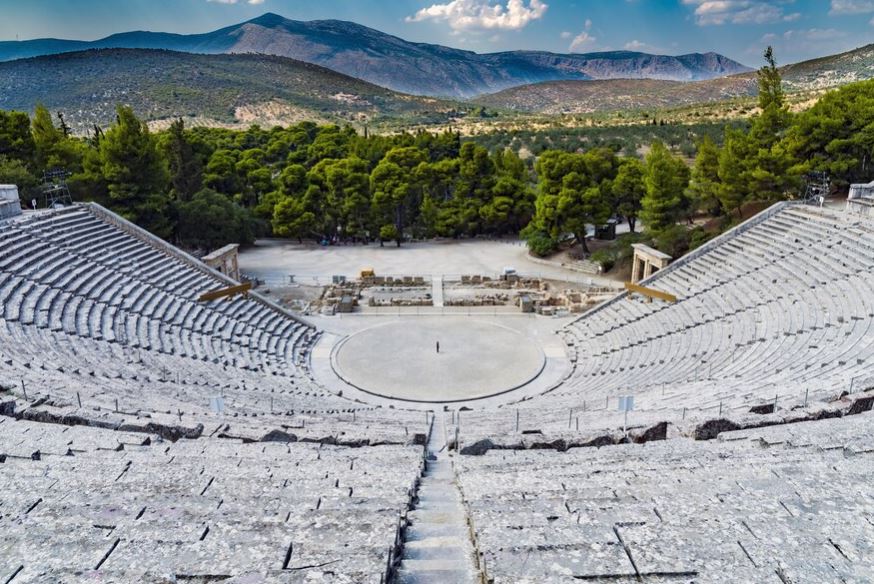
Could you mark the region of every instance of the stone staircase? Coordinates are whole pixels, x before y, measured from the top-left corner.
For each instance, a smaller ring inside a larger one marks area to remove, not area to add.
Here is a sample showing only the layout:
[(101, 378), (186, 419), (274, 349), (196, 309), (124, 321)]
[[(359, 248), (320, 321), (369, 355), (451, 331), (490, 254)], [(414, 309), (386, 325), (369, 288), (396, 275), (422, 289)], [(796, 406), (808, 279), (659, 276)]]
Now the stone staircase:
[(434, 307), (444, 307), (444, 299), (443, 276), (432, 276), (432, 302)]
[(471, 540), (467, 517), (456, 481), (456, 476), (446, 448), (445, 426), (442, 418), (436, 418), (428, 445), (428, 458), (425, 471), (418, 490), (418, 502), (414, 510), (407, 515), (411, 525), (407, 528), (402, 559), (395, 581), (402, 584), (478, 584), (482, 579), (475, 559), (476, 553)]
[(563, 264), (566, 267), (570, 267), (577, 271), (594, 275), (600, 275), (602, 271), (600, 263), (592, 261), (588, 259), (584, 259), (582, 260), (574, 261), (569, 263)]

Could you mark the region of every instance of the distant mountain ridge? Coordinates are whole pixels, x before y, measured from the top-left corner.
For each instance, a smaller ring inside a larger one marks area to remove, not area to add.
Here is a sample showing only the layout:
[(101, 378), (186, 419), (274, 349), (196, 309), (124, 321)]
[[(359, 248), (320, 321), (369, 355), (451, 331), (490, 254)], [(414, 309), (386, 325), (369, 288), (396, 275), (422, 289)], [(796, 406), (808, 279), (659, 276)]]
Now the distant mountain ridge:
[(66, 120), (77, 133), (92, 131), (94, 125), (107, 126), (114, 120), (116, 104), (130, 105), (145, 120), (161, 125), (176, 117), (183, 117), (192, 125), (243, 127), (255, 123), (269, 126), (307, 120), (316, 122), (353, 123), (375, 127), (388, 120), (395, 124), (410, 119), (420, 123), (449, 123), (471, 106), (427, 97), (405, 95), (319, 66), (283, 57), (245, 54), (200, 54), (148, 49), (93, 49), (0, 63), (0, 109), (31, 111), (36, 103), (42, 103), (51, 110), (64, 112)]
[[(654, 79), (574, 80), (551, 81), (514, 87), (491, 94), (477, 97), (474, 101), (484, 106), (521, 112), (552, 115), (589, 113), (630, 110), (646, 110), (712, 103), (738, 98), (755, 96), (757, 92), (756, 73), (749, 72), (690, 83)], [(874, 44), (842, 53), (780, 67), (784, 89), (789, 92), (817, 91), (874, 78)]]
[(140, 31), (116, 34), (93, 42), (46, 39), (0, 42), (0, 62), (80, 50), (117, 48), (158, 49), (207, 54), (240, 53), (257, 53), (287, 57), (314, 64), (394, 90), (412, 94), (465, 98), (523, 85), (548, 81), (627, 78), (684, 81), (705, 80), (748, 71), (747, 67), (719, 54), (711, 53), (668, 56), (626, 51), (618, 51), (582, 54), (558, 54), (540, 51), (518, 51), (482, 54), (431, 44), (415, 43), (351, 22), (332, 20), (301, 22), (268, 13), (250, 21), (202, 34), (184, 35)]

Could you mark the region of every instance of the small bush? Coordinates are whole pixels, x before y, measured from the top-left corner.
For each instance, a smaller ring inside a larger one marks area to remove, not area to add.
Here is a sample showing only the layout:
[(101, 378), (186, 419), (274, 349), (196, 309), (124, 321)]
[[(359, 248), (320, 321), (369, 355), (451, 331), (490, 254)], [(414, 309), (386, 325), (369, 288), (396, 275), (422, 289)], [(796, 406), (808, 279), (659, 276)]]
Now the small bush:
[(591, 260), (600, 264), (604, 272), (608, 272), (618, 265), (623, 265), (629, 262), (633, 256), (633, 251), (632, 244), (640, 242), (645, 239), (643, 235), (638, 233), (627, 233), (620, 236), (608, 246), (594, 252), (590, 257)]
[(609, 247), (593, 252), (589, 259), (594, 262), (598, 263), (601, 267), (603, 272), (608, 272), (614, 267), (616, 260), (617, 252)]
[(687, 252), (690, 248), (691, 233), (685, 226), (679, 225), (673, 225), (663, 230), (654, 236), (654, 240), (655, 248), (674, 257), (678, 258)]
[(553, 239), (545, 235), (541, 234), (527, 240), (530, 252), (539, 257), (544, 257), (556, 251), (558, 247), (557, 242)]
[(541, 231), (532, 231), (527, 228), (522, 231), (521, 236), (526, 240), (530, 253), (538, 257), (544, 257), (552, 253), (558, 249), (558, 241)]
[(717, 233), (709, 232), (700, 227), (696, 227), (689, 233), (689, 250), (693, 250), (699, 247), (714, 237)]

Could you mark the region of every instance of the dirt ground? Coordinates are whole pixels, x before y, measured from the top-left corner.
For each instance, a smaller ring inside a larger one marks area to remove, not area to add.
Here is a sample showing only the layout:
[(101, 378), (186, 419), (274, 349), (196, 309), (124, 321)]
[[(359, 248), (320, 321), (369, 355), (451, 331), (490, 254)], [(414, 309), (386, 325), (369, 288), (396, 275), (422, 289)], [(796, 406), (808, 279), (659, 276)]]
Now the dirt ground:
[(289, 276), (294, 276), (295, 283), (328, 285), (335, 274), (355, 279), (363, 268), (373, 268), (379, 276), (438, 276), (487, 275), (495, 277), (506, 267), (512, 267), (522, 275), (597, 285), (606, 282), (610, 283), (609, 279), (565, 269), (552, 263), (540, 263), (529, 255), (524, 242), (516, 239), (487, 240), (481, 239), (419, 242), (406, 244), (399, 248), (392, 245), (381, 247), (377, 244), (322, 247), (314, 244), (299, 244), (284, 240), (264, 239), (240, 253), (240, 269), (246, 275), (260, 279), (272, 288), (289, 282)]

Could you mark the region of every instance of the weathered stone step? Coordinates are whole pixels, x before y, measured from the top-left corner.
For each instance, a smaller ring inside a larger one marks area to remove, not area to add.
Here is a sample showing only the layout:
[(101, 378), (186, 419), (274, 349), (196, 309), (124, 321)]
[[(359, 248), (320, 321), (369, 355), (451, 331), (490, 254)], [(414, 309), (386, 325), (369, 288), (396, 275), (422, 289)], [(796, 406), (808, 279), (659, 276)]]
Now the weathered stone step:
[(454, 559), (404, 559), (401, 563), (400, 570), (412, 573), (415, 572), (436, 572), (468, 574), (473, 572), (473, 561), (463, 557), (461, 561)]
[(450, 512), (454, 512), (463, 513), (463, 512), (460, 506), (460, 502), (451, 497), (451, 495), (447, 495), (446, 498), (429, 497), (427, 500), (420, 500), (416, 507), (417, 510), (429, 512), (441, 512), (445, 513)]
[(444, 536), (440, 537), (432, 537), (420, 540), (407, 542), (404, 551), (405, 559), (414, 560), (451, 560), (462, 563), (470, 560), (465, 541), (461, 537)]
[(424, 478), (429, 478), (449, 480), (454, 480), (455, 475), (451, 466), (447, 463), (438, 466), (437, 464), (429, 462), (426, 466), (426, 469), (424, 473)]
[(401, 569), (397, 574), (396, 582), (400, 584), (477, 584), (478, 581), (471, 573), (464, 570), (446, 571), (441, 570), (431, 571), (418, 570), (411, 572)]
[(458, 490), (455, 483), (454, 477), (446, 477), (424, 476), (419, 486), (426, 491), (435, 491), (441, 489), (445, 491), (457, 491)]
[(448, 487), (444, 485), (439, 485), (423, 484), (418, 491), (418, 496), (421, 501), (450, 501), (461, 505), (461, 498), (460, 494), (456, 489)]
[(394, 581), (403, 584), (477, 584), (479, 580), (464, 505), (456, 480), (455, 472), (446, 452), (440, 449), (445, 443), (442, 421), (435, 420), (434, 431), (429, 439), (428, 448), (431, 455), (416, 494), (417, 498), (416, 508), (408, 513), (409, 526), (406, 531), (402, 559)]
[(469, 537), (469, 531), (466, 525), (448, 524), (423, 524), (413, 525), (408, 528), (406, 534), (406, 542), (419, 541), (437, 537), (449, 537), (462, 538)]
[(460, 509), (442, 509), (426, 510), (418, 508), (408, 513), (408, 517), (413, 525), (422, 524), (435, 524), (439, 525), (457, 523), (462, 525), (466, 523), (464, 512)]

